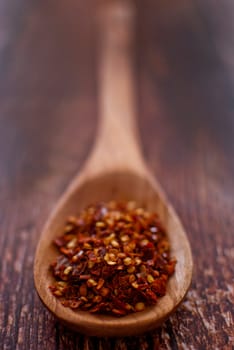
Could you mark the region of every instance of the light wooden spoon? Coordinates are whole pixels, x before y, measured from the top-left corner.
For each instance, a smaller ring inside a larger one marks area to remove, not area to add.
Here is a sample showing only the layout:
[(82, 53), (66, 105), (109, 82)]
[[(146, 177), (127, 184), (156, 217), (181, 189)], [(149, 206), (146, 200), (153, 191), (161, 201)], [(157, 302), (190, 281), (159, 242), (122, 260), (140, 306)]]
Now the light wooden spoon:
[[(134, 82), (132, 69), (131, 48), (133, 40), (134, 8), (126, 0), (117, 2), (110, 1), (108, 5), (103, 7), (100, 64), (100, 125), (94, 149), (83, 170), (74, 180), (62, 197), (47, 223), (43, 231), (37, 248), (34, 267), (34, 276), (36, 289), (45, 306), (59, 319), (70, 328), (89, 335), (102, 336), (126, 336), (143, 333), (160, 325), (178, 306), (184, 297), (191, 283), (192, 269), (192, 258), (189, 243), (181, 223), (160, 187), (148, 170), (142, 158), (138, 143), (138, 139), (135, 122)], [(53, 282), (53, 277), (48, 267), (58, 254), (52, 243), (53, 238), (61, 235), (67, 216), (74, 214), (87, 205), (96, 201), (107, 201), (112, 200), (134, 200), (140, 205), (157, 212), (168, 233), (171, 246), (171, 254), (177, 258), (176, 272), (169, 280), (166, 295), (160, 299), (157, 305), (148, 308), (144, 311), (128, 315), (121, 318), (101, 315), (95, 315), (82, 311), (74, 311), (61, 305), (60, 301), (51, 294), (49, 287)]]

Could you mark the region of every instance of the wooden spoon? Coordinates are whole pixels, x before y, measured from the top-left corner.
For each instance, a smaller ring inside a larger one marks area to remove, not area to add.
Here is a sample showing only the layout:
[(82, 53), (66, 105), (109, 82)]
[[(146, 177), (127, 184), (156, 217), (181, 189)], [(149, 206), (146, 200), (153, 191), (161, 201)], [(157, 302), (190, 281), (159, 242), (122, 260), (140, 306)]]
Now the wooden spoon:
[[(100, 101), (101, 117), (97, 140), (94, 149), (80, 174), (74, 180), (62, 197), (48, 221), (43, 231), (37, 248), (34, 267), (34, 276), (36, 289), (45, 306), (61, 321), (73, 329), (89, 335), (102, 336), (126, 336), (143, 333), (160, 325), (178, 306), (184, 297), (191, 283), (192, 269), (192, 258), (189, 243), (184, 230), (174, 210), (166, 198), (160, 187), (148, 170), (142, 158), (139, 147), (135, 121), (134, 83), (131, 60), (133, 38), (134, 10), (130, 2), (124, 1), (111, 1), (103, 7), (102, 18), (102, 36), (100, 63)], [(49, 287), (53, 282), (53, 277), (48, 267), (58, 254), (52, 243), (53, 239), (61, 234), (67, 216), (74, 214), (87, 205), (95, 201), (107, 201), (112, 200), (135, 200), (138, 204), (158, 213), (163, 224), (167, 230), (171, 246), (171, 254), (177, 258), (176, 272), (169, 280), (166, 295), (159, 300), (157, 305), (148, 308), (144, 311), (132, 314), (119, 318), (111, 316), (95, 315), (82, 311), (74, 311), (61, 305), (60, 301), (51, 294)]]

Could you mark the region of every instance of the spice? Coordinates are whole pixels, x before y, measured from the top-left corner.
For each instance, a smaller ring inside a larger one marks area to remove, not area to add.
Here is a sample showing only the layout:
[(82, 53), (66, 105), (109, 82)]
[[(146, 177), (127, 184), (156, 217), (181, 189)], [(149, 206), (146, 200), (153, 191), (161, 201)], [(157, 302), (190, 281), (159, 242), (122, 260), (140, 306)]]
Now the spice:
[(64, 306), (79, 310), (84, 310), (94, 313), (104, 313), (118, 316), (122, 316), (134, 312), (142, 311), (146, 307), (157, 303), (158, 298), (166, 294), (166, 286), (168, 279), (174, 272), (176, 261), (170, 258), (170, 248), (168, 239), (165, 231), (160, 223), (157, 215), (137, 206), (134, 202), (112, 202), (106, 203), (98, 203), (87, 207), (77, 216), (72, 216), (67, 219), (62, 236), (54, 240), (54, 244), (60, 253), (57, 259), (51, 264), (51, 270), (56, 280), (50, 288), (52, 293), (58, 298)]

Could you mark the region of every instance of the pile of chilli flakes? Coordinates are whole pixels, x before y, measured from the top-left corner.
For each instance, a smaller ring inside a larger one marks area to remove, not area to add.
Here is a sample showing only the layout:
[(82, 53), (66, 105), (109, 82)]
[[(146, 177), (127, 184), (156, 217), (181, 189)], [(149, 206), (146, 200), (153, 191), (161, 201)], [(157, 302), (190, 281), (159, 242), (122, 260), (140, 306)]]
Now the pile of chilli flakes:
[(49, 287), (54, 296), (58, 297), (64, 306), (79, 310), (84, 310), (93, 313), (106, 314), (118, 316), (123, 316), (130, 313), (144, 310), (148, 306), (156, 304), (159, 297), (165, 296), (168, 278), (174, 273), (176, 261), (170, 257), (170, 247), (166, 233), (159, 221), (157, 214), (136, 206), (135, 202), (116, 202), (112, 201), (108, 203), (98, 203), (87, 207), (77, 216), (68, 217), (62, 236), (54, 240), (54, 244), (60, 253), (56, 261), (51, 264), (51, 270), (55, 279), (55, 283)]

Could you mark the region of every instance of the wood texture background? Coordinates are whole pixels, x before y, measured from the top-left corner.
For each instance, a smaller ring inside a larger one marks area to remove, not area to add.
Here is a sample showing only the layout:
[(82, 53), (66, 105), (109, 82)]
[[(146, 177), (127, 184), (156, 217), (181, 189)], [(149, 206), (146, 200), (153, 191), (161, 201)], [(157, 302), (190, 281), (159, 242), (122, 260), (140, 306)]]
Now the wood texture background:
[(234, 67), (234, 3), (230, 0), (157, 0), (137, 1), (138, 10), (136, 58), (136, 72), (138, 84), (138, 97), (139, 123), (144, 153), (149, 165), (163, 186), (179, 214), (188, 233), (192, 247), (195, 267), (192, 287), (185, 301), (174, 315), (161, 328), (143, 336), (118, 339), (106, 339), (88, 338), (65, 329), (52, 317), (42, 305), (34, 289), (32, 268), (35, 249), (41, 229), (49, 213), (69, 182), (81, 167), (93, 143), (97, 121), (97, 39), (94, 19), (97, 5), (97, 0), (2, 0), (0, 5), (0, 255), (1, 282), (0, 287), (0, 348), (5, 350), (18, 349), (42, 350), (59, 349), (111, 350), (140, 349), (177, 349), (181, 350), (214, 349), (230, 350), (234, 347), (233, 305), (234, 247), (233, 231), (234, 221)]

